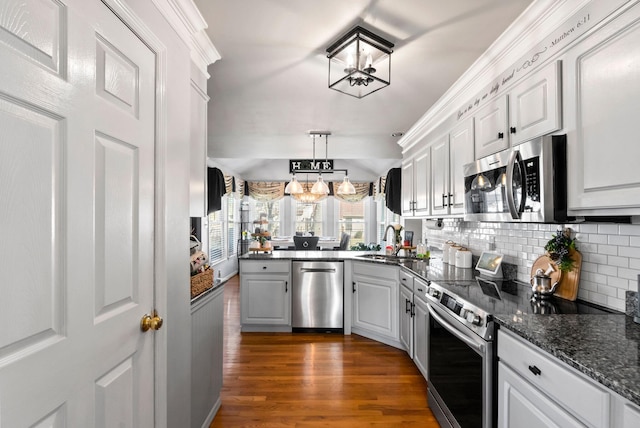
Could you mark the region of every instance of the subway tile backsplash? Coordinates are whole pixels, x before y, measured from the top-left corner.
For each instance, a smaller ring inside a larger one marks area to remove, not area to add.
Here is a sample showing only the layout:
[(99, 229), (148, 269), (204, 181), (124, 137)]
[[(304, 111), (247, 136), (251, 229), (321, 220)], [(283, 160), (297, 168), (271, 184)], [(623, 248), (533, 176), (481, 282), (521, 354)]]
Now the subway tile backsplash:
[[(578, 297), (583, 300), (599, 304), (620, 311), (625, 311), (627, 290), (637, 291), (637, 278), (640, 273), (640, 225), (629, 224), (596, 223), (564, 224), (572, 230), (577, 239), (577, 248), (582, 254), (583, 258)], [(544, 245), (563, 225), (549, 224), (468, 222), (461, 219), (445, 219), (443, 230), (430, 230), (423, 224), (423, 243), (426, 238), (430, 247), (441, 248), (445, 240), (452, 240), (470, 248), (476, 257), (484, 250), (494, 249), (505, 255), (505, 263), (517, 265), (517, 279), (529, 283), (532, 263), (541, 255), (545, 254)]]

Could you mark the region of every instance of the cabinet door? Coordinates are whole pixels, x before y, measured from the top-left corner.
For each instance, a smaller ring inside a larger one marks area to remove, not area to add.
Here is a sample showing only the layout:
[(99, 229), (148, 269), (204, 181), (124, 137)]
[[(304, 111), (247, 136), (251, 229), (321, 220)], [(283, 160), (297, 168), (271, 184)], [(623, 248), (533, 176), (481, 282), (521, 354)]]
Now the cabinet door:
[(406, 287), (402, 286), (400, 288), (399, 312), (400, 318), (400, 341), (409, 355), (409, 356), (413, 358), (413, 301), (413, 292), (408, 290)]
[(561, 116), (560, 73), (561, 61), (555, 61), (526, 79), (509, 92), (509, 128), (511, 144), (515, 145), (552, 132), (561, 128)]
[(473, 116), (454, 127), (450, 133), (449, 142), (450, 147), (449, 154), (450, 182), (449, 199), (448, 197), (449, 210), (451, 214), (455, 214), (464, 213), (464, 206), (465, 190), (463, 169), (464, 165), (475, 161), (474, 150), (474, 137)]
[(192, 82), (191, 91), (191, 112), (190, 116), (191, 120), (190, 157), (190, 217), (205, 217), (207, 212), (206, 202), (207, 164), (207, 105), (209, 98), (204, 91)]
[(449, 186), (449, 135), (447, 134), (431, 145), (432, 167), (432, 182), (433, 186), (432, 199), (432, 215), (443, 214), (448, 214)]
[(290, 297), (289, 276), (269, 274), (262, 275), (246, 274), (241, 277), (241, 324), (279, 325), (290, 325)]
[(424, 377), (427, 378), (427, 347), (428, 339), (427, 335), (428, 323), (428, 311), (426, 302), (419, 298), (414, 296), (414, 362)]
[(640, 169), (637, 164), (640, 157), (640, 145), (638, 141), (638, 112), (640, 108), (640, 35), (640, 5), (635, 5), (624, 14), (618, 17), (573, 47), (564, 59), (565, 77), (565, 113), (568, 138), (568, 210), (598, 210), (598, 214), (640, 215)]
[(507, 97), (505, 95), (497, 98), (478, 110), (474, 116), (475, 154), (477, 160), (481, 158), (508, 148), (509, 144), (507, 129), (508, 124), (507, 117), (508, 113), (507, 106)]
[(414, 166), (413, 159), (409, 159), (409, 160), (403, 163), (401, 172), (402, 188), (402, 212), (403, 216), (413, 216), (414, 193), (414, 189), (413, 185), (414, 181)]
[(428, 147), (424, 152), (422, 152), (415, 157), (413, 173), (414, 177), (414, 193), (415, 199), (414, 208), (415, 214), (428, 214), (430, 209), (430, 193), (429, 189), (431, 166), (430, 151)]
[(504, 364), (501, 361), (498, 365), (498, 428), (505, 428), (516, 427), (520, 428), (559, 427), (570, 427), (575, 428), (584, 426), (558, 406), (545, 395), (535, 388)]
[(398, 324), (399, 324), (398, 307), (399, 294), (397, 280), (381, 279), (357, 275), (353, 275), (354, 284), (353, 307), (353, 326), (364, 329), (369, 331), (397, 341), (399, 337)]
[(636, 406), (628, 402), (624, 404), (623, 415), (623, 421), (622, 428), (636, 428), (640, 426), (640, 409)]

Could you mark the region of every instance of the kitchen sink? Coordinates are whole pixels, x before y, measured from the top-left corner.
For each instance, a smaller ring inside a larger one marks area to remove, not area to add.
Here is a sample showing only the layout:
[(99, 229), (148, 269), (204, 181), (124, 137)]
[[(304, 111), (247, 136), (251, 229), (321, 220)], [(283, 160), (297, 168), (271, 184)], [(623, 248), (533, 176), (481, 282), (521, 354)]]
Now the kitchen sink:
[(367, 254), (360, 256), (357, 256), (360, 257), (372, 260), (376, 260), (388, 262), (399, 263), (413, 260), (417, 260), (415, 258), (392, 255), (376, 254)]

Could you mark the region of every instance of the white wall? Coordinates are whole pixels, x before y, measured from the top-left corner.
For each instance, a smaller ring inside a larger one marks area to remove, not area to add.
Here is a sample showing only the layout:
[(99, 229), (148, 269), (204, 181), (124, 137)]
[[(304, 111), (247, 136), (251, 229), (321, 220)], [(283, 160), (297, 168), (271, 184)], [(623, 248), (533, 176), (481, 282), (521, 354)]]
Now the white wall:
[(578, 250), (582, 253), (583, 261), (580, 279), (578, 298), (621, 311), (625, 311), (625, 294), (627, 290), (638, 290), (637, 278), (640, 273), (640, 225), (604, 223), (589, 223), (560, 225), (548, 224), (466, 222), (460, 219), (445, 219), (443, 230), (429, 230), (423, 227), (423, 238), (428, 239), (429, 245), (440, 249), (443, 242), (450, 239), (456, 242), (467, 244), (475, 255), (479, 256), (482, 250), (487, 249), (490, 242), (494, 239), (496, 251), (505, 254), (505, 262), (518, 266), (518, 279), (528, 283), (531, 276), (531, 267), (536, 258), (545, 253), (544, 246), (560, 226), (570, 227), (576, 233)]

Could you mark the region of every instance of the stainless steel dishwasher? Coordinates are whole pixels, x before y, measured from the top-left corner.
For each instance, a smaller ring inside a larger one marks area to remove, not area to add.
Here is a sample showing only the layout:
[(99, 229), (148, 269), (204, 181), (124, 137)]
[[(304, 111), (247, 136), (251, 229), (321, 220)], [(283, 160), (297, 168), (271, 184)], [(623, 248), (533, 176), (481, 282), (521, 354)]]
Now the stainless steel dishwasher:
[(293, 268), (292, 289), (292, 330), (299, 331), (343, 332), (343, 289), (344, 285), (342, 261), (294, 261), (292, 264)]

